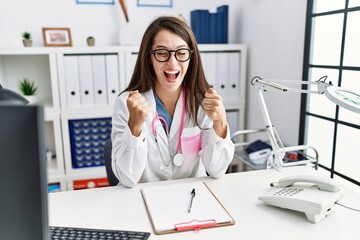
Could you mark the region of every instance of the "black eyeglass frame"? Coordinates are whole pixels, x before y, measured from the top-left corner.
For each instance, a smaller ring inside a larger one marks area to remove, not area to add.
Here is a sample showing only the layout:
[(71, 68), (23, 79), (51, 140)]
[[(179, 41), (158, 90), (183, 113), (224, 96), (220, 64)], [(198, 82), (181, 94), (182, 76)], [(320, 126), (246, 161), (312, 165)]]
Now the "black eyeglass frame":
[[(186, 48), (180, 48), (176, 50), (169, 50), (164, 48), (158, 49), (148, 51), (150, 52), (148, 53), (153, 54), (155, 59), (159, 62), (167, 62), (170, 58), (171, 57), (171, 53), (174, 52), (175, 59), (180, 62), (184, 62), (188, 61), (191, 57), (194, 51), (194, 50)], [(168, 53), (169, 54), (167, 59), (162, 61), (161, 61), (156, 58), (156, 51), (161, 51), (159, 50), (163, 51), (167, 51)], [(185, 60), (179, 60), (177, 57), (177, 52), (182, 50), (186, 50), (189, 51), (189, 57)]]

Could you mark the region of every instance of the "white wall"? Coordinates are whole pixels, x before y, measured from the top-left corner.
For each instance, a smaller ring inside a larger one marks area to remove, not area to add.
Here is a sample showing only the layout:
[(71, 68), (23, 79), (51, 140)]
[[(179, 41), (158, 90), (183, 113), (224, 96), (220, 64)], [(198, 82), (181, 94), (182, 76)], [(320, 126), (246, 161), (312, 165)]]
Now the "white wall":
[[(43, 46), (42, 32), (41, 27), (69, 27), (71, 30), (73, 46), (86, 46), (86, 36), (93, 35), (96, 39), (96, 45), (119, 45), (119, 35), (122, 34), (122, 39), (125, 40), (125, 44), (134, 44), (139, 43), (142, 35), (149, 22), (158, 15), (177, 15), (182, 14), (185, 18), (189, 20), (191, 10), (201, 8), (216, 11), (216, 7), (225, 4), (232, 5), (231, 1), (207, 0), (173, 0), (173, 8), (145, 7), (137, 7), (137, 0), (124, 0), (127, 6), (130, 22), (126, 23), (123, 13), (117, 0), (115, 0), (115, 5), (76, 4), (76, 0), (21, 0), (17, 1), (0, 1), (0, 46), (22, 46), (21, 33), (25, 31), (29, 31), (33, 34), (34, 46)], [(230, 31), (229, 37), (231, 42), (239, 42), (235, 31)], [(230, 8), (230, 15), (237, 14), (237, 8)], [(230, 29), (236, 29), (231, 26), (234, 21), (230, 21)]]
[[(283, 0), (173, 0), (173, 8), (140, 8), (136, 6), (136, 0), (125, 0), (129, 14), (130, 22), (126, 23), (117, 0), (114, 5), (78, 5), (75, 0), (22, 0), (14, 1), (6, 0), (0, 2), (0, 47), (22, 47), (21, 33), (28, 30), (33, 34), (34, 46), (43, 46), (41, 27), (69, 27), (71, 30), (73, 46), (86, 46), (86, 36), (93, 35), (96, 39), (96, 45), (100, 46), (111, 45), (126, 44), (134, 44), (139, 43), (143, 32), (149, 22), (156, 16), (162, 14), (183, 15), (188, 21), (191, 10), (200, 8), (215, 11), (216, 7), (225, 4), (230, 5), (229, 22), (229, 43), (243, 43), (249, 45), (248, 75), (249, 81), (255, 74), (264, 78), (295, 79), (301, 79), (304, 41), (306, 5), (306, 0), (291, 1)], [(292, 95), (288, 97), (277, 93), (265, 95), (272, 119), (283, 141), (289, 144), (296, 144), (298, 139), (298, 131), (300, 100), (300, 96)], [(263, 127), (264, 123), (254, 91), (248, 83), (247, 124), (248, 128)]]
[[(250, 81), (252, 77), (259, 76), (265, 79), (278, 79), (301, 80), (302, 76), (303, 58), (305, 33), (306, 13), (306, 0), (297, 1), (279, 0), (247, 0), (241, 2), (239, 8), (241, 25), (240, 26), (241, 32), (240, 41), (249, 46), (248, 75)], [(292, 145), (296, 145), (298, 141), (298, 137), (300, 114), (301, 94), (283, 94), (278, 91), (272, 91), (264, 94), (273, 125), (275, 126), (283, 142)], [(259, 107), (255, 92), (248, 81), (247, 123), (247, 128), (254, 128), (264, 126), (264, 122)]]

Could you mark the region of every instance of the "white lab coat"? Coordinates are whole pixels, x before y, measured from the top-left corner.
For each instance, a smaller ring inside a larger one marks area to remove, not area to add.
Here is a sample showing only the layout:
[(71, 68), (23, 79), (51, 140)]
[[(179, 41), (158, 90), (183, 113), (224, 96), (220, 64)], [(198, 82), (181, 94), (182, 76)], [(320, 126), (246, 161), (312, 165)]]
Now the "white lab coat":
[[(234, 145), (230, 138), (230, 132), (228, 127), (227, 131), (227, 135), (225, 139), (217, 136), (212, 127), (213, 123), (200, 108), (198, 114), (198, 121), (201, 132), (201, 150), (194, 154), (188, 154), (185, 158), (184, 164), (181, 166), (172, 165), (168, 167), (172, 161), (172, 157), (177, 153), (177, 147), (180, 130), (181, 115), (182, 109), (182, 94), (177, 103), (169, 135), (169, 140), (163, 127), (155, 127), (158, 135), (158, 145), (152, 131), (152, 122), (156, 113), (156, 104), (152, 89), (142, 94), (144, 96), (150, 107), (149, 115), (144, 124), (140, 136), (137, 137), (133, 136), (128, 126), (129, 112), (127, 108), (126, 101), (128, 97), (128, 92), (121, 94), (115, 101), (112, 119), (112, 168), (120, 183), (131, 188), (139, 182), (147, 182), (182, 178), (206, 176), (206, 172), (211, 176), (215, 178), (221, 177), (226, 171), (228, 166), (232, 160), (234, 153)], [(190, 119), (186, 115), (184, 123), (184, 129), (195, 127)], [(155, 123), (158, 126), (161, 124), (158, 119)]]

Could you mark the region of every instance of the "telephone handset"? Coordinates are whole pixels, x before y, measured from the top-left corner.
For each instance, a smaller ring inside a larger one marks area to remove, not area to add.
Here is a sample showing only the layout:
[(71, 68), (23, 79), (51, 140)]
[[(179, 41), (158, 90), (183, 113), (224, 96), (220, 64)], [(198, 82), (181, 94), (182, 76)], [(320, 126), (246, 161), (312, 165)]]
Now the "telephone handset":
[[(340, 190), (340, 186), (334, 179), (316, 176), (310, 175), (298, 175), (294, 176), (284, 177), (278, 180), (277, 185), (277, 186), (282, 187), (287, 187), (293, 185), (294, 183), (301, 182), (312, 183), (316, 184), (320, 191), (321, 190), (331, 192), (335, 192)], [(274, 187), (276, 183), (271, 183), (269, 186)]]
[(259, 200), (271, 205), (292, 210), (303, 212), (306, 214), (307, 218), (310, 222), (317, 223), (329, 215), (334, 212), (334, 204), (342, 197), (342, 193), (340, 189), (340, 185), (333, 179), (310, 175), (298, 175), (294, 176), (290, 176), (279, 179), (277, 183), (271, 183), (270, 185), (272, 188), (262, 196), (259, 197)]

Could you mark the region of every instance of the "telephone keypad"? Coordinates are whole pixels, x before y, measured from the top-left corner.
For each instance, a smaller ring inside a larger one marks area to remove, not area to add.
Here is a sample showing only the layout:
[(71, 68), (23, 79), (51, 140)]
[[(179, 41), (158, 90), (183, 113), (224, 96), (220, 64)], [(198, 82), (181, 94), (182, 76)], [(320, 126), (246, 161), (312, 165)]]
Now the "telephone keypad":
[(287, 196), (291, 197), (303, 191), (304, 189), (302, 188), (289, 187), (285, 188), (282, 188), (274, 193), (273, 195), (276, 196)]

